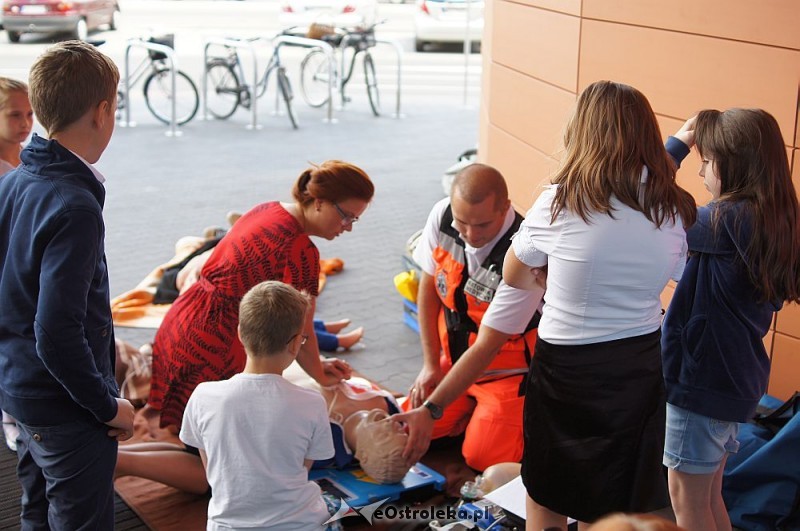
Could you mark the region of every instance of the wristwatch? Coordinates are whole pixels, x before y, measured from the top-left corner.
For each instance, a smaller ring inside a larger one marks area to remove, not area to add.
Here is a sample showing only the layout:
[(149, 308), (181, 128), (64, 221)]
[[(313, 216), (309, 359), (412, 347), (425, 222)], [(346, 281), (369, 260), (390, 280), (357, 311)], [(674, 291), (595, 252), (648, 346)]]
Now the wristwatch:
[(433, 420), (437, 420), (442, 418), (443, 414), (443, 408), (439, 405), (432, 402), (426, 399), (422, 405), (428, 410)]

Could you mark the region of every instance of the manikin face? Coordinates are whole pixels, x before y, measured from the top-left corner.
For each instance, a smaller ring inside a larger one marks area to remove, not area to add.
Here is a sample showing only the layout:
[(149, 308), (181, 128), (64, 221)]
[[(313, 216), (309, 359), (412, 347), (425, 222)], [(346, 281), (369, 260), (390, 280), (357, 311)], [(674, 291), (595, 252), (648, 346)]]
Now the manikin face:
[(409, 469), (402, 455), (408, 436), (400, 424), (389, 419), (387, 413), (381, 410), (372, 410), (358, 425), (356, 429), (356, 457), (359, 461), (362, 468), (371, 478), (381, 483), (397, 483), (404, 478)]
[(505, 219), (507, 207), (498, 207), (495, 196), (491, 195), (479, 203), (471, 204), (461, 198), (458, 192), (454, 191), (451, 200), (452, 211), (454, 220), (453, 226), (459, 233), (462, 239), (473, 248), (481, 248), (497, 236)]
[(31, 132), (33, 120), (33, 112), (26, 93), (19, 91), (13, 91), (8, 94), (8, 98), (5, 106), (0, 111), (0, 142), (6, 144), (19, 144), (25, 141)]
[(703, 179), (703, 183), (706, 189), (711, 193), (713, 198), (716, 199), (720, 196), (721, 190), (721, 182), (715, 171), (715, 164), (713, 160), (707, 157), (703, 157), (701, 164), (699, 174)]

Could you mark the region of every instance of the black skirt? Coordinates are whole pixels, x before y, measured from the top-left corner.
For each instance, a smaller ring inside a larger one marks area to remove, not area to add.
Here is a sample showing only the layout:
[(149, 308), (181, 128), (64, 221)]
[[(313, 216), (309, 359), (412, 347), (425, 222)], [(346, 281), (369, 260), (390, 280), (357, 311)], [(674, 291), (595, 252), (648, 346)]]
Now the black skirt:
[(524, 446), (522, 477), (528, 493), (539, 505), (584, 522), (592, 522), (611, 512), (646, 512), (669, 506), (669, 500), (662, 460), (665, 432), (665, 392), (661, 367), (660, 330), (643, 336), (587, 345), (554, 345), (538, 338), (527, 381), (524, 414)]

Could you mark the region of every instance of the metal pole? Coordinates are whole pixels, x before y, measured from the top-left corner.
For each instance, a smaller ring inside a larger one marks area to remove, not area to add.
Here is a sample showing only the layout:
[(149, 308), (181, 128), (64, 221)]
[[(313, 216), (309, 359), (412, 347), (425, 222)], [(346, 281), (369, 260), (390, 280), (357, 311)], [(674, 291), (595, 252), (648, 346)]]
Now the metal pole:
[(125, 118), (123, 126), (128, 128), (130, 125), (130, 107), (131, 101), (130, 94), (129, 63), (129, 59), (131, 46), (131, 42), (129, 39), (125, 53), (125, 67), (124, 84), (125, 106)]
[(177, 98), (176, 85), (176, 74), (177, 66), (171, 54), (167, 54), (167, 58), (169, 61), (171, 69), (171, 91), (172, 95), (171, 106), (171, 119), (170, 130), (167, 134), (167, 136), (180, 136), (180, 132), (177, 129), (177, 121), (176, 102)]
[(257, 123), (257, 102), (258, 98), (257, 94), (258, 76), (258, 60), (256, 51), (254, 41), (248, 42), (250, 51), (253, 59), (253, 79), (250, 92), (251, 116), (251, 122), (248, 128), (254, 130), (260, 129)]
[(468, 81), (469, 59), (471, 48), (470, 34), (471, 18), (471, 0), (466, 0), (466, 17), (465, 34), (463, 51), (465, 60), (464, 67), (464, 82), (463, 103), (466, 108), (468, 104)]
[(376, 43), (387, 44), (391, 45), (394, 49), (397, 56), (397, 77), (396, 100), (396, 110), (393, 116), (395, 118), (402, 118), (401, 109), (401, 83), (402, 61), (403, 49), (399, 42), (395, 40), (388, 40), (376, 39)]

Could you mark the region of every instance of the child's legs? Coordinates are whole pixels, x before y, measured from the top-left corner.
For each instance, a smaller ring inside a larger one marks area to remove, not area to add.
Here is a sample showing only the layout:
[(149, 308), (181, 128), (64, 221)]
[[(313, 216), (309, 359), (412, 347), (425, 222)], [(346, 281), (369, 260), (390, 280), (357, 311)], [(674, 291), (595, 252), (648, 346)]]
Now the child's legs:
[[(207, 493), (209, 489), (206, 473), (199, 455), (188, 452), (176, 445), (165, 447), (159, 443), (143, 443), (138, 448), (131, 450), (120, 446), (115, 473), (115, 477), (131, 476), (142, 477), (177, 488), (182, 491), (201, 495)], [(145, 444), (150, 444), (154, 447), (149, 450), (143, 449)]]
[(737, 451), (738, 423), (720, 421), (667, 404), (667, 431), (663, 464), (669, 468), (669, 488), (677, 523), (688, 530), (730, 530), (730, 522), (721, 496), (722, 476), (727, 453)]
[(117, 441), (107, 435), (109, 427), (93, 421), (76, 421), (61, 425), (44, 427), (33, 427), (18, 423), (21, 431), (18, 473), (23, 489), (22, 529), (32, 529), (49, 528), (54, 530), (113, 529), (114, 522), (113, 474), (117, 453)]
[(323, 326), (322, 331), (315, 326), (315, 334), (317, 339), (318, 345), (320, 350), (328, 352), (336, 352), (339, 346), (339, 342), (335, 334), (331, 334), (325, 330)]
[(483, 470), (489, 466), (502, 462), (520, 462), (523, 451), (523, 416), (524, 396), (519, 396), (520, 384), (523, 377), (517, 376), (471, 386), (467, 392), (477, 400), (477, 405), (468, 424), (462, 451), (468, 465), (477, 470)]

